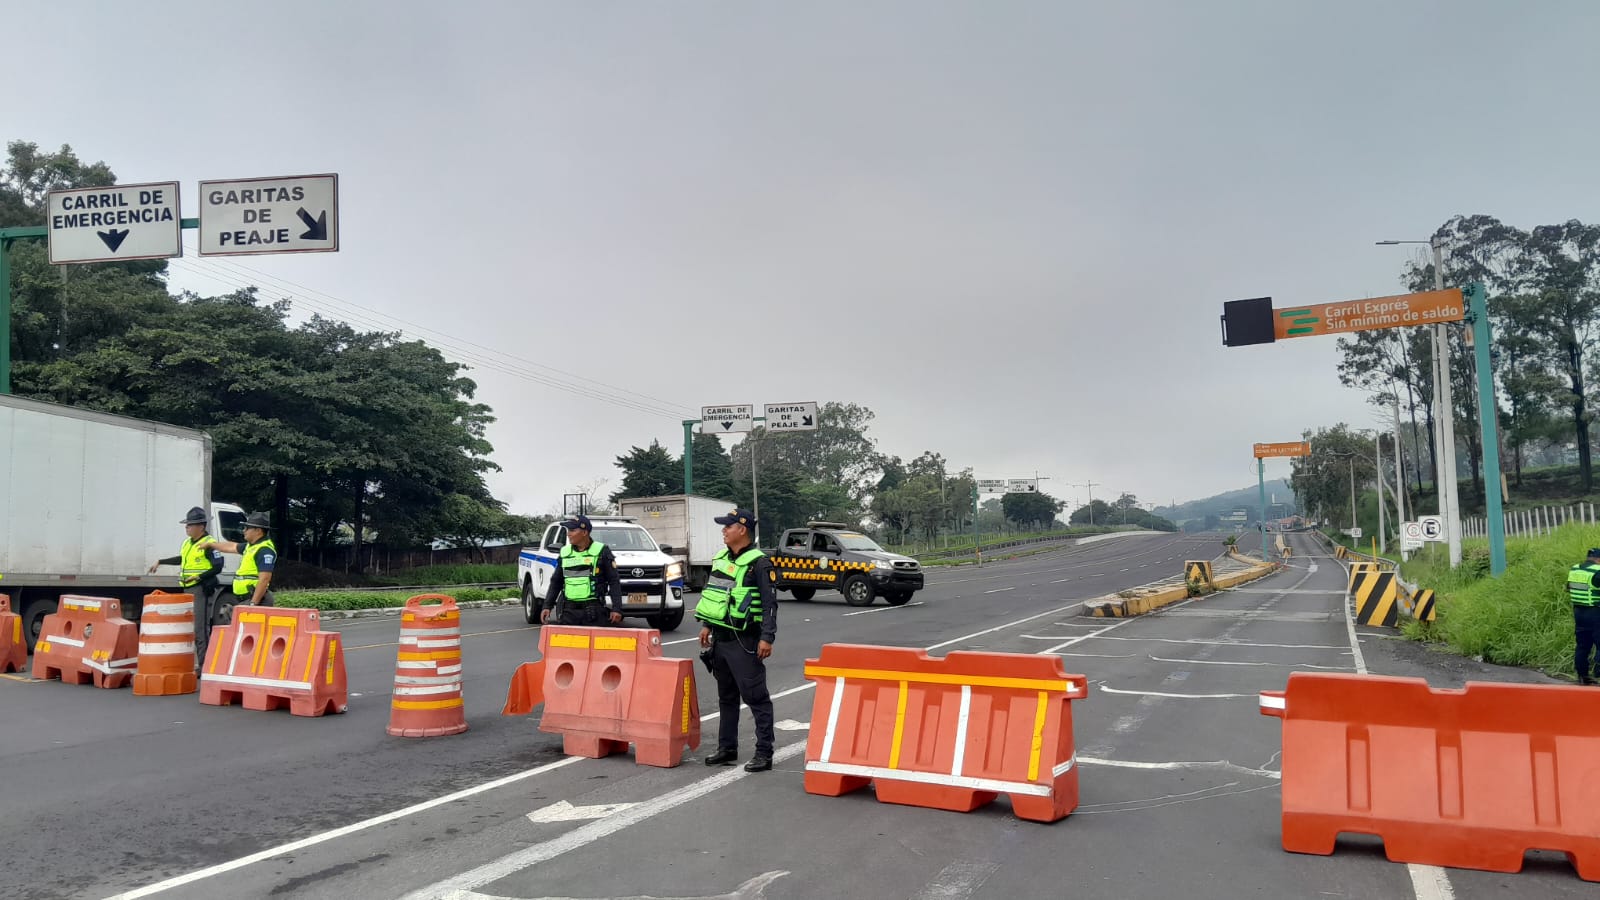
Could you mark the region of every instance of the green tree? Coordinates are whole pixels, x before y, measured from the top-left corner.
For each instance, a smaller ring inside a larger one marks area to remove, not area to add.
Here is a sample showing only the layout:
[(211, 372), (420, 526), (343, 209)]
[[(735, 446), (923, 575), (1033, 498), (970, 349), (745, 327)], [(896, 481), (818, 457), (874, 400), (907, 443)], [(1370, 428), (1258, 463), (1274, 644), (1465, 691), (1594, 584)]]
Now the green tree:
[(1006, 519), (1020, 526), (1042, 528), (1052, 527), (1056, 517), (1065, 507), (1065, 503), (1041, 492), (1034, 493), (1009, 493), (1002, 496), (1002, 506)]
[(735, 493), (733, 486), (733, 464), (721, 442), (714, 434), (696, 434), (693, 439), (692, 475), (695, 494), (716, 499), (732, 500)]
[(1352, 489), (1358, 496), (1364, 487), (1373, 481), (1375, 470), (1372, 437), (1369, 433), (1358, 432), (1341, 423), (1305, 436), (1311, 445), (1311, 456), (1291, 460), (1291, 486), (1301, 509), (1316, 518), (1327, 520), (1342, 528), (1352, 520), (1350, 500)]
[(682, 461), (665, 448), (658, 440), (653, 440), (648, 448), (632, 447), (628, 454), (616, 458), (616, 464), (624, 473), (622, 485), (609, 496), (613, 503), (623, 498), (648, 497), (681, 494), (683, 490)]
[(484, 548), (490, 541), (525, 541), (530, 539), (548, 523), (524, 516), (508, 513), (498, 501), (481, 499), (461, 494), (450, 494), (439, 504), (438, 535), (451, 546), (472, 548), (480, 561), (485, 561)]

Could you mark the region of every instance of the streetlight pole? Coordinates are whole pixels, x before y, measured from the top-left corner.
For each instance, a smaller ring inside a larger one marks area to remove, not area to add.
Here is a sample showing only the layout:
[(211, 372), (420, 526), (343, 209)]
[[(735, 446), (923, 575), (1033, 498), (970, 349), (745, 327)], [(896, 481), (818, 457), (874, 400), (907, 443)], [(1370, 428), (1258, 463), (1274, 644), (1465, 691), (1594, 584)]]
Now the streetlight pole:
[[(1435, 468), (1436, 493), (1439, 499), (1439, 511), (1445, 525), (1451, 566), (1458, 567), (1462, 559), (1459, 488), (1456, 467), (1455, 434), (1453, 415), (1453, 392), (1450, 375), (1447, 325), (1437, 324), (1432, 327), (1432, 368), (1435, 421), (1434, 433), (1437, 445)], [(1432, 253), (1435, 290), (1444, 290), (1442, 247), (1436, 239), (1425, 241), (1384, 240), (1377, 245), (1428, 244)]]

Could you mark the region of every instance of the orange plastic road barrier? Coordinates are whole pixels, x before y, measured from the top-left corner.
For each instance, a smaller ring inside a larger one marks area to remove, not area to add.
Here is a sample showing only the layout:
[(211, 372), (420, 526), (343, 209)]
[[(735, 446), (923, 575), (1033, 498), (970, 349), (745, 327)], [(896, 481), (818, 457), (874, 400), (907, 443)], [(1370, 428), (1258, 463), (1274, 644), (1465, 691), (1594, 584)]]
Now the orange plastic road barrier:
[(133, 680), (133, 694), (140, 696), (160, 696), (189, 694), (197, 691), (194, 603), (190, 594), (157, 592), (144, 597), (139, 628), (137, 667)]
[(320, 621), (317, 610), (241, 606), (234, 609), (232, 624), (214, 627), (204, 671), (200, 679), (200, 702), (209, 705), (230, 705), (237, 701), (250, 710), (273, 710), (286, 705), (294, 716), (321, 716), (327, 713), (344, 713), (348, 708), (348, 692), (340, 634), (316, 630)]
[(1292, 673), (1285, 691), (1261, 692), (1261, 713), (1282, 718), (1282, 843), (1289, 852), (1331, 855), (1340, 832), (1380, 836), (1390, 861), (1506, 872), (1520, 872), (1527, 849), (1563, 851), (1585, 881), (1600, 881), (1600, 807), (1594, 785), (1600, 784), (1600, 690), (1578, 686), (1469, 683), (1461, 690), (1432, 690), (1423, 679), (1335, 674)]
[(836, 797), (873, 783), (878, 801), (969, 812), (1006, 793), (1018, 818), (1044, 822), (1058, 821), (1078, 806), (1078, 788), (1070, 701), (1088, 696), (1085, 676), (1066, 674), (1058, 656), (956, 651), (939, 660), (918, 649), (829, 643), (805, 667), (805, 677), (817, 683), (806, 755), (804, 782), (807, 793)]
[(467, 730), (463, 706), (460, 613), (454, 598), (439, 593), (413, 596), (406, 603), (401, 616), (400, 635), (390, 719), (387, 731), (388, 735), (415, 738), (457, 734)]
[[(525, 714), (542, 698), (541, 732), (563, 734), (566, 754), (596, 759), (624, 751), (633, 743), (637, 764), (674, 768), (681, 763), (684, 751), (700, 745), (700, 718), (692, 660), (662, 657), (659, 631), (650, 629), (596, 628), (544, 626), (539, 636), (543, 660), (518, 668), (503, 715)], [(536, 674), (543, 677), (538, 693), (527, 682)]]
[(11, 611), (9, 595), (0, 594), (0, 673), (21, 672), (26, 664), (27, 648), (23, 633), (21, 616)]
[(57, 612), (45, 617), (34, 654), (33, 678), (40, 681), (58, 677), (65, 683), (79, 684), (92, 683), (97, 687), (115, 689), (125, 685), (134, 672), (138, 642), (137, 625), (120, 616), (120, 603), (117, 599), (66, 595), (60, 598)]

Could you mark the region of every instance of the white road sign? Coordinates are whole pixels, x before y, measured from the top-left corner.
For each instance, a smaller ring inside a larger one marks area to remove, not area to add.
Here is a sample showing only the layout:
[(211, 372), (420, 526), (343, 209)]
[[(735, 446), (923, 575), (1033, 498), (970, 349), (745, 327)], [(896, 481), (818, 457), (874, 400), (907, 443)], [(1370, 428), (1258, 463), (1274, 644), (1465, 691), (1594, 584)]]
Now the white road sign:
[(48, 253), (51, 264), (82, 263), (176, 257), (181, 255), (181, 216), (178, 182), (164, 182), (52, 191), (48, 195)]
[(1362, 529), (1358, 527), (1354, 527), (1347, 529), (1346, 533), (1353, 539), (1360, 540), (1363, 535)]
[(1420, 549), (1424, 543), (1424, 533), (1422, 523), (1414, 520), (1402, 523), (1401, 534), (1401, 549), (1407, 552)]
[(980, 479), (976, 482), (979, 493), (997, 494), (1002, 494), (1006, 493), (1007, 483), (1006, 479)]
[(739, 405), (707, 406), (702, 408), (702, 433), (726, 434), (731, 433), (746, 433), (751, 431), (753, 426), (753, 406), (749, 404)]
[(200, 182), (199, 231), (199, 252), (201, 256), (272, 254), (294, 252), (326, 252), (339, 250), (338, 229), (337, 174)]
[(1432, 515), (1428, 516), (1419, 516), (1417, 521), (1421, 527), (1423, 540), (1430, 542), (1441, 542), (1446, 540), (1444, 522), (1441, 516)]
[(817, 402), (803, 402), (799, 403), (765, 404), (764, 410), (765, 428), (769, 431), (781, 432), (786, 431), (809, 431), (817, 429)]
[(1032, 493), (1037, 492), (1037, 484), (1035, 479), (1018, 479), (1014, 478), (1007, 481), (1007, 493)]

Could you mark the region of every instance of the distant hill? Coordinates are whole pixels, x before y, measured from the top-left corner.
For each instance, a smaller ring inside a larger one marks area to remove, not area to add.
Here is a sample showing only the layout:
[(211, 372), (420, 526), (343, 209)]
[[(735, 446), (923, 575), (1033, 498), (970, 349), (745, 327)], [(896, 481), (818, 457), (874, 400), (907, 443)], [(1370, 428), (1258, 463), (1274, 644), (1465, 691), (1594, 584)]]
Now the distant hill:
[[(1229, 515), (1237, 507), (1249, 507), (1251, 519), (1259, 518), (1258, 501), (1258, 486), (1251, 486), (1180, 504), (1174, 507), (1158, 507), (1154, 513), (1182, 525), (1187, 521), (1204, 520), (1211, 516), (1222, 517)], [(1286, 513), (1298, 512), (1293, 493), (1286, 478), (1266, 481), (1266, 489), (1269, 505), (1275, 502), (1282, 505)]]

